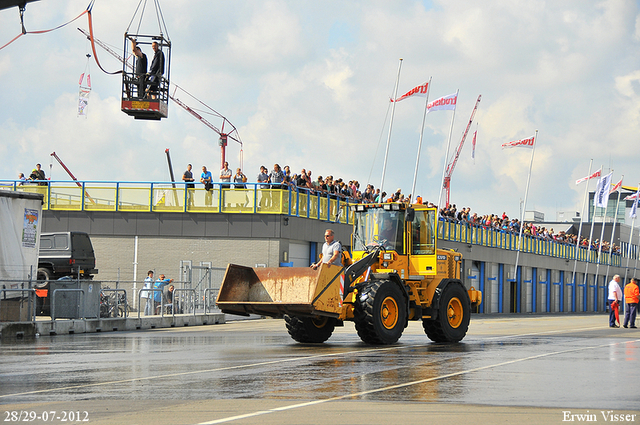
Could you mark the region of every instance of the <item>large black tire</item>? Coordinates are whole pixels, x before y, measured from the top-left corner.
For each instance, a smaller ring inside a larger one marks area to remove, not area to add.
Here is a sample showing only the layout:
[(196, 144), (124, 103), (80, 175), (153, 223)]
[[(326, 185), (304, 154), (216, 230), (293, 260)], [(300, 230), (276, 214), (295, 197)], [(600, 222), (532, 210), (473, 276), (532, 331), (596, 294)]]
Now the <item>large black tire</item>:
[(50, 270), (46, 268), (38, 268), (37, 271), (37, 280), (36, 287), (41, 289), (45, 289), (48, 288), (48, 285), (51, 279), (52, 274), (51, 270)]
[(301, 317), (286, 315), (284, 317), (288, 332), (295, 341), (302, 343), (322, 343), (329, 339), (333, 332), (336, 324), (336, 319), (328, 317)]
[(392, 281), (386, 280), (382, 281), (373, 281), (358, 294), (355, 306), (354, 317), (356, 329), (362, 341), (368, 344), (383, 345), (394, 344), (400, 338), (407, 323), (407, 303), (404, 295), (400, 287)]
[(423, 319), (423, 327), (428, 338), (437, 343), (449, 343), (462, 341), (467, 332), (470, 319), (470, 302), (468, 294), (461, 284), (451, 282), (446, 286), (440, 299), (437, 318), (435, 320), (429, 319)]

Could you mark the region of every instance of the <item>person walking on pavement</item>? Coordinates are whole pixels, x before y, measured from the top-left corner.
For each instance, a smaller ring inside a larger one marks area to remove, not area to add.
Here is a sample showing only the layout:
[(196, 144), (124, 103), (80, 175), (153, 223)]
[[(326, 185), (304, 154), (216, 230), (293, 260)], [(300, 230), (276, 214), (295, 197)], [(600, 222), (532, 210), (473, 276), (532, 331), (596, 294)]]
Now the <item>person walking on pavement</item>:
[(622, 298), (622, 293), (621, 289), (619, 285), (620, 280), (620, 276), (616, 274), (613, 278), (609, 283), (608, 288), (608, 302), (610, 310), (609, 322), (609, 326), (615, 328), (619, 328), (619, 303)]
[(636, 328), (635, 321), (637, 313), (638, 304), (640, 300), (640, 290), (636, 279), (632, 278), (630, 282), (626, 285), (624, 291), (626, 307), (625, 312), (623, 328), (627, 328), (630, 323), (630, 328)]

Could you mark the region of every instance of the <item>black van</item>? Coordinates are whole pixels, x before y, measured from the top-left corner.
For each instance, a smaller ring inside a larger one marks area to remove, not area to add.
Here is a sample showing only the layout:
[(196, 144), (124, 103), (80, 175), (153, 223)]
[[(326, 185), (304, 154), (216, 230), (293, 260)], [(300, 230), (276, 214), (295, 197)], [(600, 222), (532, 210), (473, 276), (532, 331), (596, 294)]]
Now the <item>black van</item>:
[(38, 280), (44, 282), (66, 276), (85, 278), (90, 278), (99, 271), (95, 268), (95, 255), (89, 235), (83, 232), (56, 232), (54, 233), (42, 233), (40, 237), (40, 244), (38, 264)]
[(89, 235), (83, 232), (57, 232), (53, 233), (41, 233), (40, 238), (40, 245), (38, 263), (36, 290), (36, 314), (48, 316), (50, 312), (49, 281), (64, 278), (68, 279), (72, 278), (89, 279), (99, 272), (95, 267), (95, 255)]

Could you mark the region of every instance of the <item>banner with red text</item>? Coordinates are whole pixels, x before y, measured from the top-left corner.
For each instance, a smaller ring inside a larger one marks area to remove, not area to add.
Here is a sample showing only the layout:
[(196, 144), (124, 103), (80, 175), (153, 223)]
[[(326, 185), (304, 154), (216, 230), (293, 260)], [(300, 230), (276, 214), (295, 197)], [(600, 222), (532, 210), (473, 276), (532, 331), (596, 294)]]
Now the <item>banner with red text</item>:
[(515, 141), (508, 142), (501, 145), (502, 149), (517, 147), (533, 148), (535, 140), (535, 136), (532, 136), (532, 137)]
[(576, 185), (577, 185), (583, 182), (594, 178), (601, 177), (601, 169), (591, 175), (580, 179), (576, 180)]
[(428, 103), (427, 108), (427, 113), (434, 111), (443, 110), (455, 110), (457, 101), (457, 93), (455, 93), (450, 95), (442, 97), (433, 101)]
[(620, 189), (623, 181), (622, 177), (621, 180), (611, 189), (610, 193), (612, 193)]
[(394, 100), (395, 99), (390, 99), (391, 102), (398, 102), (412, 96), (425, 97), (427, 96), (428, 86), (428, 82), (427, 82), (412, 89), (400, 97)]

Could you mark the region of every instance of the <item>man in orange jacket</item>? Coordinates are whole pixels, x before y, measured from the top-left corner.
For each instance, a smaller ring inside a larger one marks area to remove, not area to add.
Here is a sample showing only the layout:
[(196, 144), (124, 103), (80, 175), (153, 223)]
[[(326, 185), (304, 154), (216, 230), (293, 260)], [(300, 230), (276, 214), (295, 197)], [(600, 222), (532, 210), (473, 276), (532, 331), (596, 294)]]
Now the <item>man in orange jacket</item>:
[(636, 278), (632, 278), (630, 282), (625, 286), (624, 291), (626, 306), (623, 328), (627, 328), (630, 321), (630, 328), (636, 328), (635, 323), (636, 316), (637, 312), (638, 304), (640, 300), (640, 290), (638, 286)]

